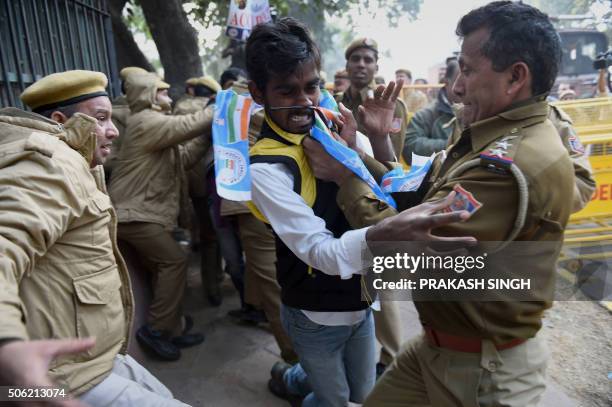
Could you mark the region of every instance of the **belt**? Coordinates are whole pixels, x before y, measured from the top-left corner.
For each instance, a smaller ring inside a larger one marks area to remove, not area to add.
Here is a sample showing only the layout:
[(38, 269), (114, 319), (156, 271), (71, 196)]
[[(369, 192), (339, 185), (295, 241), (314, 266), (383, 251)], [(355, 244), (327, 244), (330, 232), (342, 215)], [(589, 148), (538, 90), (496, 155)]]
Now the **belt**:
[[(453, 335), (439, 331), (427, 326), (423, 326), (426, 337), (431, 345), (456, 351), (470, 353), (480, 353), (482, 350), (482, 339), (459, 336)], [(495, 344), (495, 348), (498, 350), (503, 350), (512, 348), (526, 342), (526, 339), (518, 338), (502, 344)]]

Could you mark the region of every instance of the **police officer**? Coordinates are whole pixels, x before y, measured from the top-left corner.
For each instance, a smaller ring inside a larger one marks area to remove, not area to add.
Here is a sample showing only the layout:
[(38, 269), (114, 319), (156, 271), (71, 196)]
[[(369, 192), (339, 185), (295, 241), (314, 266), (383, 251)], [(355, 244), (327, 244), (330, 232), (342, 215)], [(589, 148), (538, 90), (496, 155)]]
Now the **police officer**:
[[(132, 66), (121, 69), (120, 73), (122, 94), (118, 96), (112, 101), (113, 115), (112, 119), (113, 123), (117, 129), (119, 135), (124, 135), (127, 121), (130, 114), (129, 104), (127, 102), (124, 85), (127, 76), (131, 74), (140, 74), (147, 73), (147, 71), (139, 67)], [(113, 140), (113, 144), (110, 156), (108, 158), (104, 164), (105, 174), (107, 181), (107, 186), (118, 155), (120, 150), (123, 137), (118, 137)]]
[[(198, 222), (198, 227), (191, 229), (199, 231), (199, 248), (201, 256), (200, 267), (205, 294), (210, 304), (214, 306), (220, 306), (222, 299), (219, 282), (222, 272), (218, 239), (213, 228), (208, 204), (210, 191), (209, 192), (207, 174), (212, 169), (214, 157), (212, 145), (206, 152), (202, 160), (198, 161), (187, 174), (188, 191)], [(212, 103), (217, 92), (221, 90), (221, 86), (210, 76), (189, 78), (186, 82), (186, 94), (181, 97), (174, 106), (173, 114), (178, 115), (192, 114), (202, 110)], [(181, 211), (186, 211), (190, 209), (181, 207)]]
[(112, 114), (111, 103), (106, 92), (107, 78), (103, 73), (87, 71), (68, 71), (47, 76), (25, 90), (20, 99), (37, 113), (8, 108), (0, 110), (0, 135), (3, 153), (0, 162), (0, 272), (0, 312), (3, 322), (0, 331), (0, 377), (2, 382), (24, 387), (59, 384), (91, 406), (128, 405), (135, 402), (141, 405), (184, 405), (173, 398), (171, 392), (126, 353), (133, 315), (133, 302), (128, 271), (116, 245), (116, 217), (105, 188), (102, 166), (118, 133), (111, 120)]
[(206, 107), (221, 88), (218, 82), (210, 76), (204, 76), (200, 77), (190, 78), (186, 81), (186, 92), (176, 103), (173, 110), (173, 114), (177, 115), (181, 115), (193, 113)]
[(179, 348), (200, 344), (204, 339), (201, 334), (188, 332), (188, 325), (182, 313), (182, 302), (186, 281), (187, 257), (170, 233), (176, 225), (182, 188), (185, 184), (185, 171), (202, 158), (210, 143), (210, 132), (212, 117), (212, 108), (205, 109), (191, 115), (169, 116), (171, 99), (167, 95), (169, 85), (162, 81), (155, 74), (128, 75), (125, 85), (132, 115), (128, 119), (125, 137), (116, 167), (111, 178), (110, 195), (117, 210), (119, 224), (118, 237), (128, 243), (136, 250), (144, 264), (153, 274), (153, 296), (148, 315), (148, 323), (137, 331), (137, 338), (144, 347), (164, 360), (176, 360), (181, 357)]
[[(336, 100), (342, 103), (352, 112), (354, 117), (358, 119), (359, 131), (364, 133), (364, 129), (363, 124), (359, 121), (358, 109), (369, 94), (371, 95), (376, 88), (374, 77), (378, 70), (378, 45), (372, 38), (358, 38), (352, 42), (345, 51), (346, 67), (350, 81), (350, 86), (346, 91), (336, 96)], [(407, 125), (407, 111), (405, 106), (399, 98), (396, 102), (396, 107), (390, 131), (390, 135), (395, 155), (399, 159), (403, 148), (404, 136)]]
[[(455, 192), (476, 210), (466, 222), (438, 228), (433, 233), (443, 236), (471, 235), (481, 241), (512, 242), (518, 240), (548, 243), (531, 245), (537, 257), (528, 267), (531, 274), (542, 278), (538, 289), (551, 291), (554, 286), (555, 263), (563, 240), (563, 231), (573, 206), (574, 180), (572, 162), (555, 129), (547, 119), (549, 108), (545, 99), (555, 80), (561, 49), (558, 36), (546, 15), (531, 6), (502, 0), (474, 10), (460, 20), (457, 30), (463, 41), (460, 59), (461, 72), (453, 88), (465, 105), (462, 120), (466, 127), (455, 144), (448, 150), (445, 161), (441, 155), (436, 159), (422, 191), (425, 202)], [(545, 387), (544, 375), (548, 353), (542, 339), (538, 335), (544, 310), (552, 305), (548, 298), (538, 301), (497, 301), (415, 302), (425, 333), (406, 345), (365, 402), (364, 406), (411, 405), (433, 406), (480, 405), (536, 406)], [(366, 202), (366, 191), (357, 184), (344, 183), (340, 189), (348, 188), (343, 202), (356, 218), (367, 216), (375, 223), (374, 206)], [(389, 210), (377, 208), (383, 219)]]

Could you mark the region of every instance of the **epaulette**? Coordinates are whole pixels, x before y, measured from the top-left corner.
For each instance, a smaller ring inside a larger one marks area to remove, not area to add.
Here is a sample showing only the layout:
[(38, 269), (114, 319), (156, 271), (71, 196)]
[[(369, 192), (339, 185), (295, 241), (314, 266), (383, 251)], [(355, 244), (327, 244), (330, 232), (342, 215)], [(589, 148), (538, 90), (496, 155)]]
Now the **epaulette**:
[(26, 141), (24, 148), (25, 151), (34, 151), (44, 155), (48, 157), (52, 157), (57, 146), (58, 139), (50, 134), (39, 132), (32, 132)]
[(557, 106), (551, 104), (550, 107), (559, 120), (560, 120), (573, 124), (573, 122), (571, 118), (564, 110)]
[(481, 165), (492, 172), (501, 173), (508, 173), (514, 161), (514, 157), (518, 148), (518, 146), (522, 137), (522, 128), (516, 127), (511, 130), (500, 138), (494, 141), (488, 146), (484, 150), (480, 155)]

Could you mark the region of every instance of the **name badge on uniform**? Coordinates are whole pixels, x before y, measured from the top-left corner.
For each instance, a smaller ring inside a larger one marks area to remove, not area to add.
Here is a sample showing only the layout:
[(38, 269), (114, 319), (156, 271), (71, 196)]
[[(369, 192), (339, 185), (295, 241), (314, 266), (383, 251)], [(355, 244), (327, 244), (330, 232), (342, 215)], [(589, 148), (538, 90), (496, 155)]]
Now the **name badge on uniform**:
[(445, 213), (460, 211), (467, 211), (471, 215), (483, 206), (483, 204), (475, 199), (472, 193), (463, 188), (460, 184), (456, 184), (453, 189), (456, 193), (456, 194), (450, 206), (441, 211)]

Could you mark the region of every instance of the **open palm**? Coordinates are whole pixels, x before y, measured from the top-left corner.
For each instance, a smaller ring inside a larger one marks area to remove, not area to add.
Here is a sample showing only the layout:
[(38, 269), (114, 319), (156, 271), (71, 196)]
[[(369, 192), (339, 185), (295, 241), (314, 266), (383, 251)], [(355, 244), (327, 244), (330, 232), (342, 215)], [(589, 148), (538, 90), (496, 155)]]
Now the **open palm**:
[(384, 136), (389, 132), (392, 123), (395, 110), (396, 102), (399, 93), (403, 86), (403, 80), (399, 80), (397, 84), (392, 81), (386, 86), (380, 85), (375, 91), (373, 97), (368, 97), (359, 108), (358, 114), (361, 123), (368, 137)]

